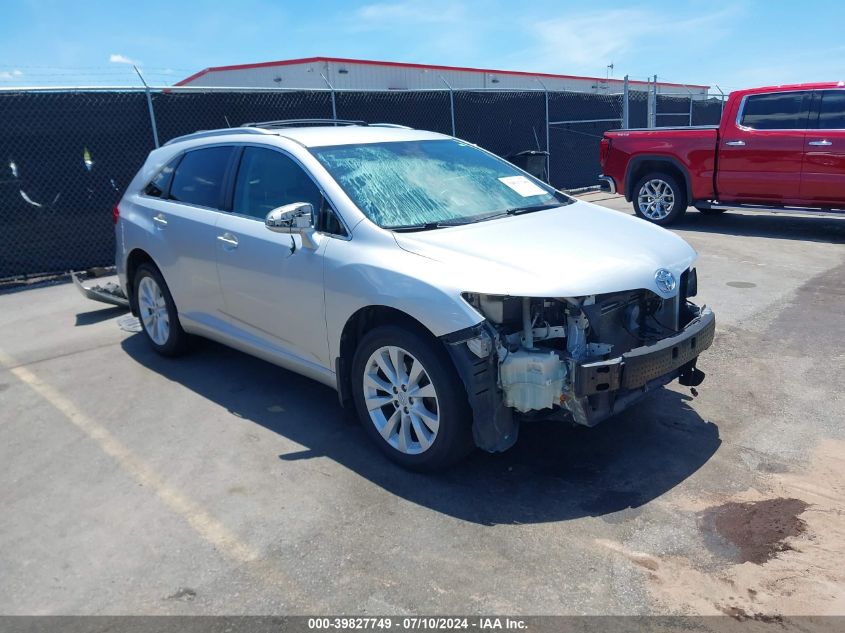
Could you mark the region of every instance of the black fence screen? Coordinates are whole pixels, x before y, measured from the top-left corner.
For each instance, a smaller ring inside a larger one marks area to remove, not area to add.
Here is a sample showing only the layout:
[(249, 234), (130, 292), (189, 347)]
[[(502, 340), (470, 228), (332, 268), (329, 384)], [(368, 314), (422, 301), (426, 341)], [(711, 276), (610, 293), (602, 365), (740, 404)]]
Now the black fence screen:
[[(114, 244), (111, 210), (155, 143), (145, 92), (127, 91), (105, 92), (9, 92), (0, 94), (0, 223), (5, 241), (0, 253), (0, 279), (19, 277), (113, 264)], [(546, 97), (544, 92), (351, 92), (293, 92), (183, 92), (162, 89), (151, 94), (160, 143), (197, 130), (239, 126), (247, 122), (301, 118), (336, 118), (400, 124), (450, 134), (454, 126), (455, 134), (506, 158), (527, 150), (549, 151), (550, 182), (561, 190), (594, 185), (599, 171), (598, 142), (605, 130), (621, 127), (622, 96), (557, 92), (548, 94), (548, 145), (546, 121)], [(720, 102), (701, 101), (694, 103), (693, 124), (718, 122)], [(646, 125), (647, 100), (644, 93), (630, 93), (630, 127)], [(662, 99), (657, 108), (661, 115), (689, 106)], [(658, 125), (687, 124), (681, 116), (658, 116)]]

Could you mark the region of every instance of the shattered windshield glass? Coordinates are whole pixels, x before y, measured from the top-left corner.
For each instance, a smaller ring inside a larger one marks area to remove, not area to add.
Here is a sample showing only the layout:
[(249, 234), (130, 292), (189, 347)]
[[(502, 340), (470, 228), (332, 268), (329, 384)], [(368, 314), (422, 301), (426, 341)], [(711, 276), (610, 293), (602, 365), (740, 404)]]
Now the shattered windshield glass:
[(572, 200), (540, 181), (527, 176), (507, 162), (460, 141), (445, 139), (352, 145), (314, 148), (312, 152), (366, 216), (381, 227), (388, 228), (471, 222), (516, 210), (529, 210), (567, 204)]

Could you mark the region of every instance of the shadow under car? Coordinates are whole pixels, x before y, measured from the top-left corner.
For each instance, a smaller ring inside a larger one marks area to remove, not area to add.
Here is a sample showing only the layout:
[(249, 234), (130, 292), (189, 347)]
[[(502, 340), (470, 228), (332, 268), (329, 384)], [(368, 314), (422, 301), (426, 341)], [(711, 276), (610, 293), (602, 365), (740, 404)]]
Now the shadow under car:
[(446, 515), (483, 525), (551, 522), (590, 516), (601, 516), (642, 505), (680, 484), (709, 460), (721, 444), (717, 425), (702, 419), (687, 403), (692, 398), (661, 388), (630, 409), (592, 429), (548, 420), (523, 424), (517, 444), (504, 454), (476, 452), (444, 473), (427, 475), (405, 471), (386, 459), (361, 428), (339, 404), (335, 392), (328, 387), (248, 355), (210, 341), (196, 339), (189, 354), (178, 359), (163, 358), (154, 353), (140, 334), (127, 337), (122, 344), (126, 354), (137, 362), (221, 406), (243, 420), (251, 421), (308, 448), (278, 458), (288, 461), (327, 456), (393, 494)]

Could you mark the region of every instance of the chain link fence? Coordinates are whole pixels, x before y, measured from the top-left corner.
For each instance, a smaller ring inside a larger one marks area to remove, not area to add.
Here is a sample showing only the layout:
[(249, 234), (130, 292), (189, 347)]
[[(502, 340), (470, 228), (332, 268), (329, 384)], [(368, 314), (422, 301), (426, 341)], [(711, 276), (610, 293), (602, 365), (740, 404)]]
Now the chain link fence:
[[(477, 144), (507, 159), (528, 149), (547, 153), (547, 179), (560, 190), (596, 185), (599, 172), (598, 143), (604, 130), (622, 127), (625, 95), (534, 91), (336, 91), (188, 90), (169, 87), (147, 91), (131, 88), (88, 90), (29, 90), (0, 92), (0, 223), (4, 236), (4, 248), (0, 252), (0, 279), (19, 278), (113, 264), (114, 244), (111, 210), (154, 145), (200, 129), (233, 127), (254, 121), (303, 118), (346, 119), (399, 124), (454, 135)], [(657, 125), (683, 125), (682, 106), (696, 124), (718, 123), (719, 103), (678, 98), (658, 96)], [(628, 96), (629, 127), (647, 125), (647, 94), (631, 91)]]
[(712, 125), (719, 122), (724, 101), (718, 97), (710, 97), (703, 99), (694, 99), (687, 96), (663, 94), (657, 96), (655, 114), (657, 127)]

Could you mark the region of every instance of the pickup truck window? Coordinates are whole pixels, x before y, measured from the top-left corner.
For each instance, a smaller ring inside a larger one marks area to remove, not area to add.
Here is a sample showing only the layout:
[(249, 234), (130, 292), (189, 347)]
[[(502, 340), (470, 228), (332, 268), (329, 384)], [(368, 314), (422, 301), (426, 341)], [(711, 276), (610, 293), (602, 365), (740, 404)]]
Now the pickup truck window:
[(808, 106), (810, 92), (804, 91), (796, 91), (781, 93), (770, 93), (746, 96), (741, 112), (740, 125), (747, 128), (758, 130), (780, 130), (803, 129), (807, 128)]
[(822, 98), (819, 112), (818, 125), (818, 129), (845, 129), (845, 90), (830, 90), (822, 92)]

